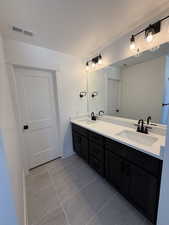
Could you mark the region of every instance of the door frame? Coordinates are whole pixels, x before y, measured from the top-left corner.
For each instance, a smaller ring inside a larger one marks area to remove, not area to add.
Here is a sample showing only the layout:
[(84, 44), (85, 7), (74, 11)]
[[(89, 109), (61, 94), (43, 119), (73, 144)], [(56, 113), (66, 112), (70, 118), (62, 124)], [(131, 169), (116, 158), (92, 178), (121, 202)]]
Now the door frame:
[(17, 122), (17, 128), (19, 135), (19, 140), (20, 148), (24, 150), (20, 153), (22, 154), (21, 156), (23, 160), (23, 166), (25, 174), (29, 174), (29, 164), (27, 159), (28, 155), (25, 149), (24, 144), (24, 139), (22, 130), (22, 126), (21, 107), (17, 90), (17, 81), (16, 77), (15, 68), (29, 69), (45, 71), (50, 72), (52, 76), (54, 90), (54, 97), (55, 95), (54, 102), (55, 106), (56, 118), (58, 123), (56, 127), (59, 137), (57, 137), (58, 141), (58, 148), (59, 150), (58, 157), (63, 157), (62, 138), (61, 133), (60, 114), (60, 110), (59, 98), (59, 94), (57, 70), (47, 69), (35, 67), (19, 65), (15, 64), (11, 64), (7, 63), (7, 72), (11, 90), (11, 94), (13, 99), (14, 108), (16, 116)]

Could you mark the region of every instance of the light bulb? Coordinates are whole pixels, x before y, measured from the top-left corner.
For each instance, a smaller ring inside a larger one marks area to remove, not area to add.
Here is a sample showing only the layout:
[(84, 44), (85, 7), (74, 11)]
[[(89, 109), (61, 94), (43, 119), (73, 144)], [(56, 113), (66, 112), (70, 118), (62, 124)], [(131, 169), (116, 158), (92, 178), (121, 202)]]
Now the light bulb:
[(98, 64), (100, 64), (101, 66), (102, 62), (102, 58), (101, 54), (99, 54), (98, 59)]
[(89, 66), (86, 66), (86, 70), (88, 73), (89, 69)]
[(93, 61), (92, 66), (94, 69), (96, 64), (94, 62)]
[(130, 50), (134, 50), (136, 46), (135, 47), (135, 42), (131, 42), (130, 46)]
[(136, 46), (135, 45), (135, 38), (133, 34), (130, 40), (130, 50), (134, 50)]
[(153, 33), (151, 32), (149, 32), (146, 38), (147, 42), (149, 42), (150, 43), (153, 39)]
[(98, 62), (98, 64), (102, 65), (101, 64), (103, 63), (101, 57)]
[(89, 63), (87, 61), (86, 66), (86, 70), (88, 73), (89, 69)]

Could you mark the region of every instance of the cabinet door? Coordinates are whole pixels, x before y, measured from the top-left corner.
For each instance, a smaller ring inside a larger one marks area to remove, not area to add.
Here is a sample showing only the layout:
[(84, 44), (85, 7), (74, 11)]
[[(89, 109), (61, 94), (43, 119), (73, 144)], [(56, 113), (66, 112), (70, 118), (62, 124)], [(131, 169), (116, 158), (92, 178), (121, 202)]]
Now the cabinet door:
[(73, 139), (73, 147), (74, 151), (78, 154), (80, 153), (81, 137), (77, 132), (73, 131), (72, 133)]
[(96, 158), (98, 160), (104, 162), (104, 147), (101, 145), (99, 145), (91, 141), (89, 143), (89, 152), (90, 156), (92, 156)]
[(119, 189), (121, 189), (121, 188), (123, 181), (122, 179), (123, 175), (124, 167), (123, 160), (117, 156), (108, 151), (106, 151), (106, 167), (105, 165), (106, 172), (105, 170), (107, 180), (109, 180), (113, 185)]
[(158, 179), (146, 172), (138, 167), (132, 165), (131, 168), (131, 178), (129, 195), (131, 199), (145, 214), (152, 222), (155, 222), (156, 220), (157, 209), (158, 205), (159, 185)]
[(87, 161), (88, 161), (88, 142), (87, 138), (81, 135), (76, 132), (73, 131), (73, 143), (74, 151), (80, 156)]
[(87, 138), (82, 136), (81, 139), (80, 155), (82, 158), (88, 162), (89, 157), (88, 148), (88, 139)]

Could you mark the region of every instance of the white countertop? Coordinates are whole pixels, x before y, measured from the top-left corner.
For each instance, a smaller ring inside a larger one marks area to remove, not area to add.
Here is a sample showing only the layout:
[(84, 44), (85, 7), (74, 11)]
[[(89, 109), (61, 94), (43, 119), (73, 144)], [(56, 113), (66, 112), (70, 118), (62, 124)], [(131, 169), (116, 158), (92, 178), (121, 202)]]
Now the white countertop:
[(160, 159), (163, 160), (163, 154), (165, 142), (165, 136), (149, 132), (149, 134), (144, 134), (140, 133), (140, 135), (149, 135), (149, 136), (157, 138), (157, 141), (151, 145), (149, 146), (135, 142), (135, 141), (127, 139), (128, 138), (121, 137), (118, 135), (117, 134), (125, 130), (132, 131), (136, 132), (136, 127), (134, 128), (127, 127), (100, 120), (98, 120), (95, 122), (91, 123), (87, 123), (84, 119), (80, 118), (82, 119), (72, 119), (70, 122), (85, 128), (101, 135), (103, 135), (103, 136), (121, 143), (131, 147), (135, 149), (155, 157)]

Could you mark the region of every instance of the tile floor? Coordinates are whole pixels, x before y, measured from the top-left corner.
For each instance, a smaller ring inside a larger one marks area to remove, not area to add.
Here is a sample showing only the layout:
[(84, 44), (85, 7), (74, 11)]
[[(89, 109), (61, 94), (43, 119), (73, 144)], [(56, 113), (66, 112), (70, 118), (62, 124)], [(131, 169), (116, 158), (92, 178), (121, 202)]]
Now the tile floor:
[(150, 223), (134, 208), (113, 188), (84, 162), (77, 156), (75, 155), (65, 159), (58, 159), (47, 164), (32, 170), (26, 180), (27, 184), (27, 197), (28, 219), (29, 225), (150, 225)]

